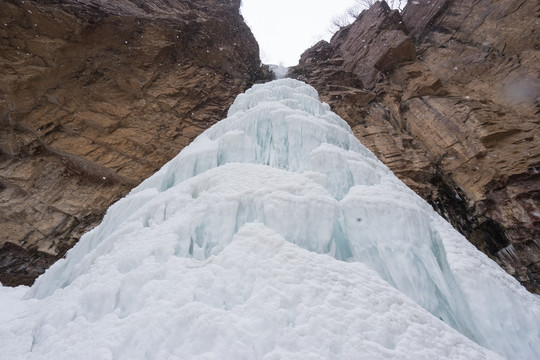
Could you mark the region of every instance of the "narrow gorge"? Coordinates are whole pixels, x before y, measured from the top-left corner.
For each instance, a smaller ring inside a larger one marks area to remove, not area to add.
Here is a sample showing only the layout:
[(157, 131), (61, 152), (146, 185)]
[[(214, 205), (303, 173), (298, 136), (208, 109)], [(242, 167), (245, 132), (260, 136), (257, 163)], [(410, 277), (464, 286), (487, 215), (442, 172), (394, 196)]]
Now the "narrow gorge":
[[(45, 1), (0, 0), (0, 234), (0, 282), (5, 285), (30, 284), (77, 242), (81, 235), (98, 225), (108, 207), (157, 170), (206, 129), (224, 117), (236, 96), (257, 82), (266, 82), (271, 76), (260, 63), (258, 44), (240, 14), (240, 0), (169, 1), (165, 0), (67, 0)], [(510, 1), (421, 0), (409, 2), (402, 12), (390, 9), (384, 2), (377, 2), (352, 24), (339, 30), (329, 42), (321, 41), (303, 54), (298, 65), (290, 70), (289, 76), (309, 83), (340, 117), (346, 120), (362, 143), (471, 241), (531, 291), (540, 294), (540, 80), (540, 3), (533, 1)]]

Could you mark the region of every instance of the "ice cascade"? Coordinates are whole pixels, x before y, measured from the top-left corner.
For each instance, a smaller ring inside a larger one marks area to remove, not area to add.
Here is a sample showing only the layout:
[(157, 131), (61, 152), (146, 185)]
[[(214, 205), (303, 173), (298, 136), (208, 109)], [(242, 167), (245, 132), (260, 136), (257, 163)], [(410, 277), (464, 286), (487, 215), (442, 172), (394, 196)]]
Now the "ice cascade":
[(0, 357), (8, 359), (280, 359), (469, 359), (537, 359), (540, 352), (540, 297), (531, 294), (454, 230), (354, 137), (349, 126), (318, 99), (317, 91), (305, 84), (288, 78), (256, 86), (237, 97), (226, 118), (207, 130), (170, 162), (110, 208), (100, 225), (82, 237), (79, 243), (30, 287), (0, 288)]

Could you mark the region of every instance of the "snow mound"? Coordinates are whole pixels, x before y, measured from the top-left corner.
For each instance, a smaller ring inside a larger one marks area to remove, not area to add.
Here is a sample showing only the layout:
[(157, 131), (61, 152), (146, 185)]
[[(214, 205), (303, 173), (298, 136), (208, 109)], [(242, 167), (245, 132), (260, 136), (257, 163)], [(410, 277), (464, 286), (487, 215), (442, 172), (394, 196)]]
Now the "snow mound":
[(56, 263), (30, 288), (0, 289), (0, 351), (6, 359), (447, 359), (498, 359), (497, 353), (508, 358), (535, 359), (540, 351), (540, 299), (526, 290), (466, 240), (390, 172), (352, 134), (350, 127), (318, 99), (316, 90), (291, 78), (255, 86), (237, 98), (226, 118), (204, 133), (167, 165), (110, 208), (101, 225), (85, 235), (63, 260)]

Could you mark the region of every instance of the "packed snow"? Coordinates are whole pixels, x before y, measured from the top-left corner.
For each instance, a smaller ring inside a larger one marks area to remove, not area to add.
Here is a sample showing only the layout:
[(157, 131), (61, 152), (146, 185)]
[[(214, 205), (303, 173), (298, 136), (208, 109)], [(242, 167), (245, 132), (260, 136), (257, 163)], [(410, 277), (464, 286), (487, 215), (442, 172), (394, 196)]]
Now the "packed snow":
[(525, 289), (467, 241), (404, 184), (353, 136), (350, 127), (319, 100), (316, 90), (290, 78), (255, 86), (237, 98), (226, 118), (206, 131), (169, 163), (109, 209), (101, 225), (82, 237), (79, 243), (30, 287), (0, 288), (0, 359), (479, 359), (539, 359), (540, 349), (540, 298)]

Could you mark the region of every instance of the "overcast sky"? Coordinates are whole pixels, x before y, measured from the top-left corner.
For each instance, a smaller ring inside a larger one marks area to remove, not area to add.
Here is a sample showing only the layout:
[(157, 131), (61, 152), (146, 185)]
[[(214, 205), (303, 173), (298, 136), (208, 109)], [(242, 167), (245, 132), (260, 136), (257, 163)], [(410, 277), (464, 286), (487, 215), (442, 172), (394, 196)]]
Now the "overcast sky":
[(331, 35), (328, 30), (331, 26), (331, 22), (334, 17), (345, 13), (347, 9), (355, 4), (355, 0), (242, 0), (241, 12), (259, 43), (262, 63), (289, 66), (297, 64), (300, 56), (303, 52), (318, 41), (324, 38), (328, 40)]

